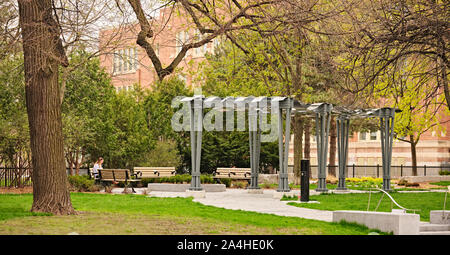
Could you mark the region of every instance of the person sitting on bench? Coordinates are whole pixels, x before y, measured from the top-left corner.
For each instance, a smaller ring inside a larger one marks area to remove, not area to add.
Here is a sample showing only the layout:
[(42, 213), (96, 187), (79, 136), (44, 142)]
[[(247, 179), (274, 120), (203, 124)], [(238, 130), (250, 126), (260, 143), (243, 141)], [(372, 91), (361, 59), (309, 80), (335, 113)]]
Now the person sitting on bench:
[[(94, 179), (98, 179), (99, 177), (98, 169), (103, 169), (102, 166), (102, 165), (104, 161), (105, 160), (101, 157), (100, 156), (94, 165), (92, 173), (93, 172)], [(118, 184), (118, 182), (116, 181), (114, 181), (113, 184)]]

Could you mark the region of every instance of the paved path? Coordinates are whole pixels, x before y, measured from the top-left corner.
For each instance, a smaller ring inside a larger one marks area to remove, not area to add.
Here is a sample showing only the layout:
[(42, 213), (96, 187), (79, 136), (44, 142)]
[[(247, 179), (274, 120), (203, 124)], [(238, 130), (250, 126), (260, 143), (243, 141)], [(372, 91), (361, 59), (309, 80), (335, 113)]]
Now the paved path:
[(264, 190), (264, 194), (249, 194), (246, 190), (238, 189), (227, 189), (227, 192), (215, 192), (207, 193), (205, 198), (198, 198), (193, 200), (204, 204), (229, 209), (251, 211), (255, 212), (273, 214), (283, 216), (290, 216), (332, 222), (332, 212), (328, 211), (303, 208), (287, 205), (286, 202), (273, 198), (273, 194), (274, 190)]
[[(275, 190), (263, 190), (263, 194), (249, 194), (247, 190), (243, 189), (228, 189), (224, 192), (207, 192), (205, 198), (195, 198), (193, 201), (212, 206), (229, 209), (251, 211), (255, 212), (273, 214), (283, 216), (301, 217), (302, 218), (332, 222), (332, 211), (328, 211), (303, 208), (287, 205), (285, 201), (281, 201), (272, 197)], [(147, 195), (154, 197), (187, 197), (186, 192), (158, 192), (152, 191)], [(121, 193), (124, 189), (114, 189), (112, 193)], [(136, 189), (137, 193), (141, 193), (146, 189)], [(312, 196), (315, 192), (311, 191)], [(295, 192), (300, 193), (297, 189)]]

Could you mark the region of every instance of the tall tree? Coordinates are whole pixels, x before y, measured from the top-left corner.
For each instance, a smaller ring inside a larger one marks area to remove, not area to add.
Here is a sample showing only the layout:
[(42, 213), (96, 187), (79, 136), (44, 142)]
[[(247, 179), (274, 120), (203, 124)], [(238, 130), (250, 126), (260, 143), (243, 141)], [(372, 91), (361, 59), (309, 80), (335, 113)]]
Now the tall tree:
[(381, 0), (379, 1), (361, 1), (356, 7), (346, 11), (351, 21), (351, 27), (355, 30), (346, 38), (348, 64), (343, 68), (347, 70), (348, 89), (358, 93), (366, 89), (369, 93), (364, 96), (369, 97), (373, 95), (373, 91), (379, 82), (379, 78), (390, 72), (394, 68), (402, 65), (406, 59), (419, 59), (426, 64), (426, 69), (421, 69), (414, 75), (429, 76), (435, 80), (426, 86), (432, 86), (436, 89), (429, 91), (429, 97), (437, 97), (441, 94), (445, 95), (447, 106), (450, 110), (450, 92), (448, 84), (449, 50), (448, 44), (450, 36), (449, 1), (441, 1), (415, 0), (411, 1), (397, 0)]
[(30, 134), (30, 145), (32, 154), (33, 176), (33, 202), (31, 210), (35, 212), (46, 212), (56, 214), (74, 214), (67, 182), (67, 175), (65, 166), (62, 127), (60, 91), (58, 80), (58, 69), (60, 65), (68, 65), (68, 61), (62, 46), (60, 38), (60, 29), (53, 15), (52, 0), (19, 0), (19, 19), (23, 44), (26, 100)]

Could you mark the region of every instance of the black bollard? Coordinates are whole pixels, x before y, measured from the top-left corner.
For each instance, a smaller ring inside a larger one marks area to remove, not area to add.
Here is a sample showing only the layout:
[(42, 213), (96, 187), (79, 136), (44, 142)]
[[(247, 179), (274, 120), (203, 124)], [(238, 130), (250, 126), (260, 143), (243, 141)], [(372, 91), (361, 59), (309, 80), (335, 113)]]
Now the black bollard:
[(309, 200), (309, 177), (310, 161), (308, 160), (301, 160), (301, 178), (300, 182), (301, 180), (300, 186), (301, 184), (301, 194), (300, 201), (303, 202), (308, 202)]

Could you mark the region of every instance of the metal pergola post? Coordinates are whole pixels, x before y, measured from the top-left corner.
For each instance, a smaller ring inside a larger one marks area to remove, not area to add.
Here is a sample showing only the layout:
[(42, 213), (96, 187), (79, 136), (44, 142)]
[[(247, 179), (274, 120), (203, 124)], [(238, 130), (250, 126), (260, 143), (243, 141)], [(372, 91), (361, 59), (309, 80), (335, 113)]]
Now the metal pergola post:
[(260, 111), (257, 107), (257, 104), (260, 99), (253, 101), (249, 103), (248, 117), (249, 129), (249, 138), (250, 154), (250, 158), (251, 176), (250, 185), (247, 189), (261, 189), (258, 185), (259, 167), (260, 156), (261, 140), (261, 120)]
[[(290, 129), (291, 113), (293, 105), (293, 99), (289, 98), (283, 98), (279, 105), (278, 109), (274, 110), (278, 110), (278, 127), (279, 157), (279, 166), (280, 170), (279, 177), (279, 183), (277, 191), (280, 192), (288, 192), (290, 191), (288, 179), (288, 163), (289, 149), (290, 133)], [(284, 108), (286, 111), (286, 119), (284, 137), (284, 147), (283, 144), (283, 120), (282, 116), (283, 110)], [(272, 111), (274, 108), (272, 106)]]
[(195, 96), (190, 102), (190, 130), (191, 152), (192, 169), (191, 178), (191, 185), (189, 190), (199, 191), (204, 189), (201, 187), (200, 176), (201, 148), (202, 147), (203, 111), (203, 96)]
[(393, 134), (395, 113), (396, 109), (394, 108), (382, 108), (376, 111), (380, 119), (381, 146), (382, 156), (383, 180), (383, 190), (387, 191), (391, 191), (390, 183), (391, 177), (391, 166), (392, 154)]
[(331, 113), (333, 106), (327, 103), (322, 103), (315, 110), (316, 114), (315, 118), (316, 126), (316, 136), (317, 148), (318, 170), (318, 185), (316, 191), (321, 192), (327, 192), (328, 190), (326, 186), (326, 170), (328, 151), (328, 140), (330, 124), (331, 117)]
[(349, 127), (350, 119), (346, 116), (340, 116), (336, 119), (337, 125), (337, 129), (338, 151), (338, 166), (339, 170), (338, 177), (339, 178), (337, 190), (347, 190), (346, 186), (345, 181), (347, 174), (347, 163), (348, 149), (349, 131)]

